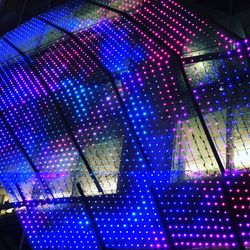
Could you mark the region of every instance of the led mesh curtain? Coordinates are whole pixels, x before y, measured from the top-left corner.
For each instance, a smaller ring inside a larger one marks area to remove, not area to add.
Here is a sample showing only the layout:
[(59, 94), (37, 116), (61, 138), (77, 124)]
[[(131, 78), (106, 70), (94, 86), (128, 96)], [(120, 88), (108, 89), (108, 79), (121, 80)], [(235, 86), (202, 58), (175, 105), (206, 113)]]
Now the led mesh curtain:
[[(176, 2), (170, 0), (147, 1), (100, 1), (94, 2), (70, 1), (22, 25), (4, 36), (0, 41), (1, 50), (0, 89), (1, 107), (0, 125), (1, 133), (0, 154), (1, 186), (8, 191), (33, 249), (80, 249), (84, 248), (109, 249), (153, 249), (158, 248), (183, 249), (216, 247), (221, 248), (237, 248), (249, 246), (249, 199), (248, 194), (249, 168), (249, 46), (247, 40), (239, 41)], [(221, 177), (220, 161), (225, 172)], [(215, 147), (219, 161), (216, 156), (211, 144)], [(187, 86), (191, 86), (191, 94)]]

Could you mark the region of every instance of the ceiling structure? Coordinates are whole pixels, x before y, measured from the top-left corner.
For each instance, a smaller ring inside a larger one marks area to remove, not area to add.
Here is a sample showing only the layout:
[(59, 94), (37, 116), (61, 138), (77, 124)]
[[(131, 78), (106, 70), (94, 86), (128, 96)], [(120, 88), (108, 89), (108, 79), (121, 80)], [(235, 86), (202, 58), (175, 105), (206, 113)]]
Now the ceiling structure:
[[(0, 108), (1, 112), (0, 123), (0, 158), (1, 182), (10, 195), (10, 202), (16, 211), (31, 245), (35, 249), (81, 249), (85, 247), (96, 249), (149, 249), (156, 248), (183, 249), (211, 247), (229, 247), (242, 249), (249, 246), (249, 218), (245, 217), (248, 198), (250, 141), (249, 134), (249, 73), (249, 46), (247, 39), (240, 42), (233, 36), (172, 0), (158, 1), (145, 0), (143, 8), (125, 15), (121, 14), (120, 0), (100, 0), (95, 4), (85, 5), (83, 1), (79, 0), (79, 9), (75, 3), (59, 7), (35, 18), (4, 35), (0, 41)], [(26, 0), (15, 16), (15, 25), (32, 17), (35, 12), (27, 12), (31, 5)], [(207, 11), (209, 1), (193, 1), (193, 7), (202, 5), (196, 11)], [(56, 39), (50, 45), (30, 56), (29, 51), (38, 48), (48, 40)], [(138, 0), (124, 0), (124, 6), (136, 8), (141, 6)], [(44, 8), (50, 8), (53, 4), (48, 2), (39, 9), (34, 5), (38, 13)], [(223, 12), (218, 5), (210, 14)], [(13, 60), (2, 60), (18, 54)], [(111, 4), (100, 8), (102, 3)]]

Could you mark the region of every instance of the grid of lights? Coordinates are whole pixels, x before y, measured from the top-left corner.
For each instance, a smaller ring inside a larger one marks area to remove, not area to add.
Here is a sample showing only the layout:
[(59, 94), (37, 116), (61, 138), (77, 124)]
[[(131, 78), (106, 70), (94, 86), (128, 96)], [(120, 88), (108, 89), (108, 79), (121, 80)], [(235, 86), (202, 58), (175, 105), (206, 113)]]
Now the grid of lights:
[[(249, 209), (248, 172), (236, 172), (250, 167), (249, 110), (249, 65), (247, 56), (250, 46), (248, 40), (238, 41), (212, 25), (177, 2), (170, 0), (126, 1), (95, 1), (113, 8), (128, 12), (129, 18), (91, 3), (79, 1), (71, 1), (32, 20), (5, 35), (0, 42), (1, 52), (0, 79), (0, 128), (2, 136), (0, 140), (0, 183), (9, 193), (12, 202), (25, 200), (26, 209), (19, 212), (20, 218), (34, 249), (64, 249), (99, 248), (101, 244), (110, 249), (191, 248), (222, 247), (227, 248), (238, 248), (237, 233), (231, 223), (237, 219), (237, 227), (245, 245), (249, 246)], [(183, 78), (180, 63), (184, 65), (184, 70), (200, 110), (224, 168), (232, 171), (221, 178), (218, 163), (211, 148)], [(202, 60), (207, 53), (218, 54), (222, 56), (213, 60)], [(227, 194), (228, 194), (237, 218), (231, 218)], [(48, 198), (55, 202), (37, 205), (32, 203)], [(85, 197), (83, 202), (77, 189), (77, 184), (81, 184)], [(26, 53), (27, 57), (20, 57), (15, 47)], [(225, 179), (228, 193), (224, 193), (223, 185)]]
[[(237, 249), (237, 242), (222, 190), (221, 178), (190, 181), (179, 183), (155, 183), (153, 192), (144, 187), (143, 191), (126, 194), (97, 196), (88, 198), (88, 204), (95, 219), (104, 246), (109, 249), (171, 249), (170, 239), (175, 249), (210, 248)], [(81, 198), (73, 201), (65, 200), (66, 204), (56, 205), (41, 205), (27, 204), (28, 211), (19, 211), (19, 216), (23, 224), (32, 246), (35, 249), (100, 249), (100, 245), (92, 222), (86, 213), (86, 208), (83, 204)], [(226, 175), (227, 185), (230, 191), (230, 197), (234, 203), (233, 208), (240, 226), (242, 238), (246, 247), (250, 247), (250, 239), (249, 228), (250, 224), (247, 204), (249, 200), (249, 188), (248, 181), (250, 176), (248, 172), (240, 174), (236, 172)], [(162, 227), (162, 223), (166, 224), (166, 228)], [(156, 193), (156, 199), (152, 196)], [(161, 220), (160, 214), (164, 215)]]

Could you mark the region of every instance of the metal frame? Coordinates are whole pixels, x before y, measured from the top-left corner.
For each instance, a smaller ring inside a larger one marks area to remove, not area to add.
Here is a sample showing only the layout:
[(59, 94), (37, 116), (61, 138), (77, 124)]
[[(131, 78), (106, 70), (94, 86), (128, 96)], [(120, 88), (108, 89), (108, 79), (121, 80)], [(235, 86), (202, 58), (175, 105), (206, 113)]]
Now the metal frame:
[(87, 215), (91, 221), (99, 244), (100, 250), (105, 250), (106, 248), (101, 236), (101, 235), (98, 229), (98, 226), (93, 215), (92, 214), (91, 209), (85, 196), (81, 186), (80, 183), (77, 183), (76, 185), (79, 193), (80, 193), (82, 200), (83, 203), (86, 211), (85, 211)]
[[(158, 45), (162, 47), (172, 55), (176, 61), (179, 67), (186, 87), (192, 102), (208, 141), (216, 160), (223, 178), (222, 179), (222, 188), (233, 229), (235, 233), (239, 248), (241, 249), (245, 249), (244, 244), (240, 236), (240, 232), (238, 226), (231, 202), (230, 195), (226, 187), (224, 175), (225, 169), (221, 161), (218, 153), (203, 116), (198, 103), (193, 92), (192, 87), (187, 76), (183, 63), (179, 57), (170, 49), (164, 44), (162, 40), (157, 37), (142, 24), (138, 23), (125, 12), (113, 8), (96, 2), (92, 0), (87, 0), (87, 2), (117, 13), (130, 20), (146, 34), (154, 40)], [(111, 72), (106, 69), (95, 55), (89, 51), (74, 34), (50, 22), (43, 18), (39, 17), (38, 19), (51, 26), (63, 32), (68, 35), (82, 47), (105, 72), (108, 76), (127, 121), (133, 135), (147, 165), (149, 170), (151, 170), (150, 164), (134, 128), (124, 104), (122, 98), (116, 85), (115, 80)], [(45, 83), (46, 88), (50, 94), (61, 116), (65, 126), (69, 132), (75, 145), (89, 172), (92, 171), (81, 149), (74, 137), (67, 120), (60, 108), (60, 106), (55, 99), (49, 88)], [(207, 60), (211, 60), (222, 57), (228, 58), (228, 54), (212, 53), (204, 55), (186, 58), (184, 60), (184, 64), (192, 63)], [(99, 242), (101, 249), (105, 249), (101, 239), (94, 219), (87, 205), (83, 191), (79, 183), (77, 185), (78, 190), (82, 197), (88, 214), (93, 223)], [(152, 194), (166, 233), (168, 236), (171, 248), (175, 249), (171, 238), (163, 220), (163, 216), (159, 211), (159, 205), (157, 202), (153, 188), (151, 187)], [(6, 42), (22, 55), (25, 60), (33, 71), (39, 76), (39, 73), (33, 65), (29, 58), (22, 52), (12, 44), (8, 40), (4, 39)], [(236, 56), (235, 52), (233, 50), (233, 56)], [(92, 179), (96, 178), (91, 175)], [(99, 181), (98, 184), (95, 182), (98, 188)], [(85, 159), (87, 163), (85, 163)]]
[(195, 97), (193, 92), (192, 87), (189, 81), (183, 64), (181, 60), (175, 52), (168, 48), (162, 41), (162, 40), (155, 36), (151, 31), (147, 29), (147, 27), (142, 24), (138, 23), (125, 12), (115, 9), (109, 6), (103, 5), (105, 4), (96, 3), (96, 1), (90, 0), (86, 1), (114, 12), (119, 14), (128, 19), (136, 25), (146, 34), (154, 40), (158, 45), (162, 47), (172, 55), (176, 60), (181, 71), (182, 76), (186, 87), (195, 109), (200, 120), (201, 124), (206, 136), (211, 148), (216, 160), (222, 175), (222, 189), (231, 221), (232, 226), (235, 233), (238, 245), (240, 249), (244, 250), (245, 248), (244, 243), (240, 235), (240, 231), (237, 222), (237, 218), (234, 213), (231, 201), (230, 194), (227, 189), (226, 185), (226, 181), (224, 177), (225, 169), (217, 151), (216, 147), (210, 134), (208, 128), (204, 119), (198, 103)]

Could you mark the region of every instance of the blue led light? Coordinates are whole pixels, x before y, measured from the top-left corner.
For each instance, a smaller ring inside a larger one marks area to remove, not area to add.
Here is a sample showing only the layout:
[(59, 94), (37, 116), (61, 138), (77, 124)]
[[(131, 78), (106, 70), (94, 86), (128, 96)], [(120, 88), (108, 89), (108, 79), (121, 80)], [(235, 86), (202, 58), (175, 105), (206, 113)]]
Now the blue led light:
[[(33, 249), (100, 249), (102, 245), (111, 249), (162, 249), (174, 247), (178, 249), (203, 248), (237, 248), (239, 242), (231, 222), (235, 223), (246, 246), (250, 245), (249, 224), (249, 171), (235, 171), (250, 168), (249, 133), (249, 66), (247, 62), (248, 40), (238, 42), (174, 0), (148, 0), (98, 1), (121, 10), (128, 10), (129, 19), (99, 6), (78, 0), (69, 1), (40, 16), (63, 29), (61, 31), (35, 17), (4, 36), (8, 41), (28, 55), (29, 62), (5, 41), (0, 39), (0, 113), (0, 183), (8, 192), (12, 202), (24, 202), (21, 209), (16, 209)], [(223, 165), (230, 170), (221, 176), (216, 159), (204, 132), (204, 125), (200, 121), (181, 74), (180, 63), (182, 63), (194, 96)], [(223, 188), (224, 179), (235, 218), (228, 212), (229, 204)], [(220, 55), (216, 59), (206, 58), (210, 54)], [(80, 197), (79, 184), (85, 197)], [(69, 36), (64, 30), (74, 32)]]

